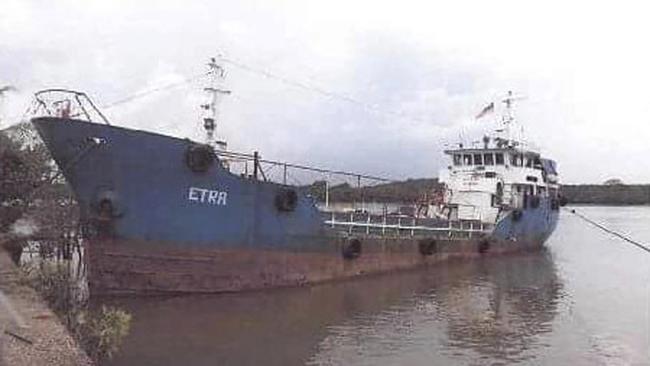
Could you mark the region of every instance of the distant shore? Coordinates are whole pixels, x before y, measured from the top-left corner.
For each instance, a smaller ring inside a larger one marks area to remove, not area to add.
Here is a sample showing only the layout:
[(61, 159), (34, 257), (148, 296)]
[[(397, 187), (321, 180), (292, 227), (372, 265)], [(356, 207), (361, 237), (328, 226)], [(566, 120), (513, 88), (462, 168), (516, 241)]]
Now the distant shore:
[[(329, 187), (329, 201), (334, 202), (381, 202), (402, 203), (406, 204), (415, 202), (426, 194), (430, 194), (439, 184), (437, 179), (421, 178), (423, 179), (410, 179), (403, 181), (381, 184), (369, 187), (357, 188), (346, 184)], [(606, 205), (650, 205), (650, 184), (585, 184), (571, 185), (562, 185), (561, 192), (568, 200), (569, 204)], [(308, 187), (314, 197), (320, 201), (324, 201), (325, 193), (324, 181), (322, 184), (316, 183)]]
[(605, 185), (582, 184), (580, 185), (563, 185), (561, 191), (567, 198), (570, 204), (618, 205), (646, 205), (650, 204), (650, 184), (627, 184)]

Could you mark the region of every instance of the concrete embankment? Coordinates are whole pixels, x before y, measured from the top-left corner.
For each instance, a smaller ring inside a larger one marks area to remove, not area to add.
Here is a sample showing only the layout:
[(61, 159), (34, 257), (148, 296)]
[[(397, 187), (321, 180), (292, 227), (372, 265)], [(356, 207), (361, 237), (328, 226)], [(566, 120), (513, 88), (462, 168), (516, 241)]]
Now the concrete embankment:
[(58, 318), (48, 307), (41, 297), (30, 287), (20, 282), (19, 270), (11, 260), (8, 254), (0, 247), (0, 366), (7, 366), (81, 366), (93, 364), (86, 354), (80, 348)]

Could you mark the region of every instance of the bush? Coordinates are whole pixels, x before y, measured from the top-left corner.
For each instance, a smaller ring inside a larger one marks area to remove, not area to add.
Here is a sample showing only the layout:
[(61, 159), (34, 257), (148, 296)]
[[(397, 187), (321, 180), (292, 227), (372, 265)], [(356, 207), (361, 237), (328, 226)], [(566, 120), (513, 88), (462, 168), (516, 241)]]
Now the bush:
[(80, 325), (81, 340), (84, 348), (92, 359), (97, 360), (107, 358), (111, 358), (119, 348), (123, 340), (129, 334), (131, 319), (131, 315), (123, 310), (111, 307), (107, 307), (103, 305), (100, 311), (90, 316), (87, 321), (81, 320)]
[(93, 311), (89, 310), (86, 293), (79, 279), (72, 275), (70, 267), (57, 261), (47, 260), (42, 260), (39, 265), (29, 265), (23, 266), (23, 280), (35, 288), (48, 303), (53, 310), (64, 322), (67, 328), (93, 360), (98, 361), (107, 358), (111, 358), (118, 350), (125, 336), (130, 332), (131, 315), (125, 311), (117, 308), (103, 306), (98, 310)]

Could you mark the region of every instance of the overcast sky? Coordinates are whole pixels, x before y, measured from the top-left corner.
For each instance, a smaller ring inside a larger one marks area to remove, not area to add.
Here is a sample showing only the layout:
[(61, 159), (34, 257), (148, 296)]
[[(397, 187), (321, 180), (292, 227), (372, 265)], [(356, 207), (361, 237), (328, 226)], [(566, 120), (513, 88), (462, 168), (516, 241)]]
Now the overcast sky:
[[(143, 91), (177, 82), (203, 71), (208, 57), (220, 54), (256, 69), (353, 98), (361, 105), (325, 96), (227, 64), (227, 86), (234, 94), (223, 101), (219, 134), (227, 139), (232, 150), (259, 150), (264, 157), (362, 172), (399, 179), (436, 176), (439, 168), (447, 164), (440, 150), (459, 139), (490, 128), (489, 119), (476, 121), (472, 118), (490, 101), (510, 90), (527, 97), (516, 109), (529, 138), (542, 148), (543, 154), (556, 159), (564, 182), (600, 182), (616, 176), (629, 183), (650, 181), (650, 98), (649, 8), (620, 0), (607, 7), (593, 2), (541, 1), (326, 1), (47, 1), (3, 0), (0, 12), (0, 86), (11, 84), (19, 89), (0, 100), (1, 128), (18, 121), (32, 92), (47, 87), (68, 87), (88, 92), (100, 105)], [(106, 110), (114, 124), (199, 139), (199, 103), (203, 102), (200, 82), (158, 93)]]

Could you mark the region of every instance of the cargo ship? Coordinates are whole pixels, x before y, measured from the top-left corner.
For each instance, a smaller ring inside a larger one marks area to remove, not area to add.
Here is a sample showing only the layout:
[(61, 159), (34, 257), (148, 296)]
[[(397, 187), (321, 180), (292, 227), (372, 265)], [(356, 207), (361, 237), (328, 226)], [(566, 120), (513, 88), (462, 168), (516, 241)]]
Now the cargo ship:
[[(299, 286), (365, 275), (430, 266), (438, 262), (458, 258), (473, 258), (541, 248), (556, 226), (561, 202), (556, 164), (511, 135), (515, 122), (511, 107), (516, 98), (511, 93), (496, 102), (505, 108), (498, 130), (485, 136), (479, 145), (466, 146), (459, 144), (445, 151), (450, 163), (439, 175), (442, 188), (415, 203), (412, 214), (337, 209), (319, 203), (306, 187), (286, 183), (286, 169), (308, 170), (328, 174), (341, 174), (357, 180), (380, 178), (261, 159), (258, 153), (248, 154), (229, 151), (226, 142), (215, 137), (218, 98), (230, 92), (222, 88), (223, 68), (213, 60), (209, 64), (210, 84), (204, 89), (210, 99), (202, 106), (206, 141), (200, 142), (112, 125), (85, 93), (62, 89), (48, 89), (36, 93), (32, 122), (74, 193), (78, 202), (85, 236), (89, 286), (92, 294), (217, 293), (286, 286)], [(285, 170), (284, 177), (278, 181), (266, 179), (262, 166), (271, 164)], [(242, 161), (247, 169), (237, 174), (233, 167)], [(494, 102), (482, 112), (494, 110)]]

